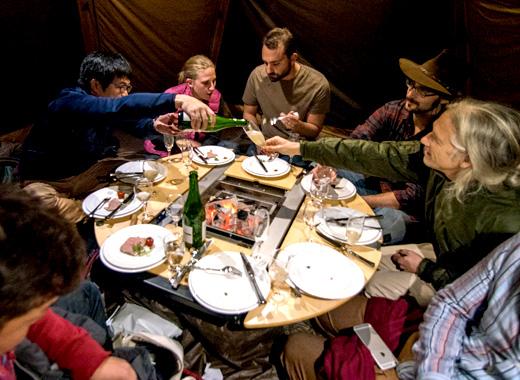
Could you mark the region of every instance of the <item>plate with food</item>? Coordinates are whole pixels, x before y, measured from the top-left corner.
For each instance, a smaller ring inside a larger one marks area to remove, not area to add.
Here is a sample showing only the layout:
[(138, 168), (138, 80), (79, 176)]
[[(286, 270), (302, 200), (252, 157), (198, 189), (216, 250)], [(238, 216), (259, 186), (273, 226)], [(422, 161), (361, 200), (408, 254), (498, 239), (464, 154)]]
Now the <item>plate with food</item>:
[(100, 249), (100, 259), (109, 268), (119, 272), (132, 273), (147, 270), (163, 263), (166, 259), (163, 246), (163, 241), (164, 237), (172, 233), (165, 228), (155, 225), (143, 224), (130, 226), (116, 232), (106, 239)]
[[(201, 146), (194, 150), (193, 161), (199, 164), (215, 166), (220, 165), (226, 164), (233, 161), (235, 159), (235, 155), (233, 151), (229, 149), (224, 147), (208, 145), (209, 146)], [(207, 163), (197, 154), (197, 150), (206, 159)]]
[[(255, 157), (249, 157), (242, 162), (242, 168), (248, 173), (257, 176), (267, 178), (274, 178), (283, 176), (290, 172), (291, 168), (289, 163), (279, 158), (277, 158), (271, 161), (268, 161), (269, 156), (263, 155), (257, 155), (258, 159)], [(263, 169), (259, 161), (260, 160), (263, 164), (267, 171)]]
[(114, 175), (117, 179), (123, 182), (134, 184), (137, 179), (152, 173), (155, 172), (154, 179), (151, 181), (155, 183), (163, 180), (167, 176), (168, 172), (168, 168), (163, 164), (159, 162), (152, 161), (154, 167), (150, 167), (148, 161), (144, 160), (139, 160), (125, 163), (116, 168)]
[[(83, 211), (88, 215), (93, 212), (93, 218), (105, 218), (125, 200), (129, 196), (133, 195), (133, 188), (129, 186), (112, 186), (95, 191), (86, 197), (82, 204)], [(117, 211), (113, 218), (117, 218), (131, 215), (142, 207), (142, 202), (135, 197), (123, 207)]]

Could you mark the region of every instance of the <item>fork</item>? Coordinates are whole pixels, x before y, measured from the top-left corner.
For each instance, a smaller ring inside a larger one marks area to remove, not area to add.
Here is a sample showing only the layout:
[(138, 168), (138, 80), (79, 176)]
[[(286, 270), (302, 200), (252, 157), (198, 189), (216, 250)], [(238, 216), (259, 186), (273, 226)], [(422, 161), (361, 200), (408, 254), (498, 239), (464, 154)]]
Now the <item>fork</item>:
[[(285, 115), (287, 116), (274, 117), (269, 119), (271, 125), (274, 125), (278, 120), (282, 120), (290, 115)], [(299, 116), (299, 114), (298, 112), (294, 112), (292, 115)]]
[(111, 196), (107, 196), (91, 211), (88, 215), (89, 218), (93, 217), (94, 213), (102, 206), (111, 199)]
[(232, 266), (225, 266), (222, 268), (207, 268), (196, 266), (194, 266), (193, 269), (197, 269), (205, 271), (210, 271), (227, 274), (231, 274), (239, 276), (242, 276), (242, 272), (238, 269)]

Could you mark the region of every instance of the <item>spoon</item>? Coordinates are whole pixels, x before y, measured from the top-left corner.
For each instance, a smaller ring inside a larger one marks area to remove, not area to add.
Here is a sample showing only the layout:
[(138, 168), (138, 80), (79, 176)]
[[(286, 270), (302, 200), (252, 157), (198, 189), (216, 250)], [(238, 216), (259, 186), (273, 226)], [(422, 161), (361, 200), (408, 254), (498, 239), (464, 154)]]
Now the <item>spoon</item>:
[(238, 276), (242, 276), (242, 272), (238, 269), (232, 266), (225, 266), (222, 268), (206, 268), (195, 266), (194, 265), (193, 269), (197, 269), (205, 271), (211, 271), (219, 273), (230, 274), (236, 275)]

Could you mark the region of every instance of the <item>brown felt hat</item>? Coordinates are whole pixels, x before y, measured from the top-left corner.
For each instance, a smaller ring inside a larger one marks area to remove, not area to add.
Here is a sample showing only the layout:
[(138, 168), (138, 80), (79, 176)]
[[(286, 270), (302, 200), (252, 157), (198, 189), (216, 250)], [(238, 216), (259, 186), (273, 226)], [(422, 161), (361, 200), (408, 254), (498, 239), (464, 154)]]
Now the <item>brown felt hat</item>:
[(410, 60), (403, 58), (399, 60), (400, 67), (403, 73), (409, 78), (420, 85), (442, 93), (454, 96), (459, 95), (463, 83), (466, 78), (462, 65), (451, 52), (450, 50), (445, 49), (436, 57), (420, 65)]

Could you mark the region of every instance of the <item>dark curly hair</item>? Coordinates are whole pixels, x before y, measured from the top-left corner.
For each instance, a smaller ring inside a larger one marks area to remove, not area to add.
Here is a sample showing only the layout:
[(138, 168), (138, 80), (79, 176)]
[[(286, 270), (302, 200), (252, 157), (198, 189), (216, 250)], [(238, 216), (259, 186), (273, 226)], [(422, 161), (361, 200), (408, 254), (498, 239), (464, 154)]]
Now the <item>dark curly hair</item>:
[(76, 226), (64, 219), (53, 210), (43, 207), (39, 201), (22, 190), (13, 186), (1, 185), (0, 190), (0, 290), (0, 329), (9, 320), (25, 314), (56, 296), (67, 294), (79, 285), (87, 254), (84, 243), (77, 231)]

